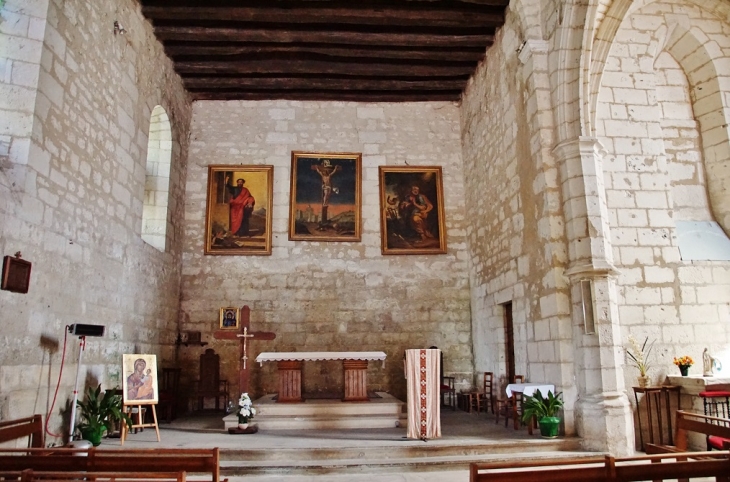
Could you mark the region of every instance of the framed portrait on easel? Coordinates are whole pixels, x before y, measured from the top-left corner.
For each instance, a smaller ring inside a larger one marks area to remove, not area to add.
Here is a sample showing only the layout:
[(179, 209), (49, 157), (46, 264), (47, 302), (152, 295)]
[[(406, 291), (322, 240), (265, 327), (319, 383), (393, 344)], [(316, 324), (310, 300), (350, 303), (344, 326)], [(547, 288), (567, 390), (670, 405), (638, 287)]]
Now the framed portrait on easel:
[(123, 390), (123, 400), (125, 405), (134, 405), (157, 404), (159, 399), (157, 372), (156, 355), (148, 354), (123, 354), (123, 375), (124, 379)]
[(318, 153), (292, 152), (291, 187), (289, 229), (289, 239), (297, 241), (361, 241), (361, 153)]

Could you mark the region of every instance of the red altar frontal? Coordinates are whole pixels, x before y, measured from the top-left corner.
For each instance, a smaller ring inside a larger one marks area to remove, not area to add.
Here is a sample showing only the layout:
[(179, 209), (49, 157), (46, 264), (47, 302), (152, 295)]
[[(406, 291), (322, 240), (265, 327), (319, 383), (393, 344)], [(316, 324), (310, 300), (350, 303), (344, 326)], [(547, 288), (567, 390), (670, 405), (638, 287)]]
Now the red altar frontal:
[(384, 367), (386, 356), (385, 352), (263, 352), (255, 360), (260, 363), (277, 361), (279, 381), (278, 403), (292, 403), (303, 402), (302, 393), (302, 377), (301, 372), (303, 361), (342, 360), (344, 369), (344, 392), (343, 401), (349, 402), (356, 401), (369, 401), (367, 390), (367, 367), (370, 360), (382, 361)]

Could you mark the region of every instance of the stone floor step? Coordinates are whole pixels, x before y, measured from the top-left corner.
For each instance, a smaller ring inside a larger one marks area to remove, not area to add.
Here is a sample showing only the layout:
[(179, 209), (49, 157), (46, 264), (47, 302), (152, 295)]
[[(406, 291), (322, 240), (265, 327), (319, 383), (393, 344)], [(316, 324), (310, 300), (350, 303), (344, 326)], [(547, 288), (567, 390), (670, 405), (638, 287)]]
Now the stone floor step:
[(321, 460), (306, 460), (286, 462), (282, 461), (260, 462), (241, 462), (221, 461), (221, 476), (230, 477), (248, 475), (277, 474), (291, 474), (308, 475), (350, 472), (368, 473), (437, 471), (452, 470), (467, 470), (470, 463), (477, 462), (517, 461), (529, 459), (533, 460), (543, 458), (573, 458), (603, 456), (604, 454), (584, 452), (554, 452), (539, 452), (512, 454), (479, 454), (459, 456), (415, 457), (364, 460), (359, 458), (351, 459)]
[(303, 430), (316, 429), (370, 429), (400, 427), (407, 424), (407, 418), (396, 415), (361, 415), (331, 416), (320, 415), (322, 416), (293, 417), (277, 417), (257, 418), (257, 423), (262, 430), (270, 430), (299, 429)]
[(410, 439), (402, 439), (408, 446), (320, 448), (307, 448), (269, 450), (245, 449), (221, 449), (221, 462), (233, 465), (237, 462), (249, 463), (286, 461), (294, 463), (302, 461), (343, 460), (377, 461), (415, 457), (421, 458), (502, 455), (554, 452), (558, 453), (569, 452), (576, 452), (580, 450), (580, 440), (572, 437), (550, 440), (520, 441), (505, 441), (498, 443), (440, 445), (425, 443), (413, 446)]

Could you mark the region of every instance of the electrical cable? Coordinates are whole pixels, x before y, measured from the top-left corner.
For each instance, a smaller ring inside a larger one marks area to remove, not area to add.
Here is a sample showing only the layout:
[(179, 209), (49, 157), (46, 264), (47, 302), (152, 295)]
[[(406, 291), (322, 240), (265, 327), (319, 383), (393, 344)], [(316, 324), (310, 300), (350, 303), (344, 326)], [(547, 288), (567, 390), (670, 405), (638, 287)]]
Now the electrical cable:
[(53, 399), (51, 406), (46, 417), (45, 428), (45, 433), (54, 437), (62, 437), (62, 434), (56, 434), (51, 432), (48, 427), (49, 422), (51, 414), (55, 405), (57, 396), (61, 381), (64, 366), (66, 349), (67, 344), (67, 340), (69, 329), (69, 325), (66, 325), (64, 330), (65, 334), (60, 368), (58, 380)]

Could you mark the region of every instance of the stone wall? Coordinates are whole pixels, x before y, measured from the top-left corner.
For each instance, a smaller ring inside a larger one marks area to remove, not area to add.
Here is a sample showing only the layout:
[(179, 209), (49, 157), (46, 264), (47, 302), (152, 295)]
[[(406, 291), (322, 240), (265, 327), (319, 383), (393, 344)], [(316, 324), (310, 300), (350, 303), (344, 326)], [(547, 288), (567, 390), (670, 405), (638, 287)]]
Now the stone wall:
[[(459, 388), (472, 385), (469, 289), (467, 276), (462, 167), (459, 140), (459, 109), (452, 103), (364, 104), (337, 102), (200, 102), (194, 104), (190, 165), (186, 197), (186, 233), (181, 304), (181, 329), (201, 331), (205, 342), (221, 354), (224, 376), (237, 382), (238, 344), (212, 339), (220, 307), (249, 305), (253, 330), (275, 331), (277, 338), (272, 341), (251, 342), (250, 359), (262, 351), (385, 350), (388, 356), (385, 369), (376, 363), (369, 368), (370, 387), (405, 396), (402, 361), (403, 349), (436, 346), (444, 350), (445, 373), (457, 375)], [(288, 241), (288, 225), (291, 155), (292, 150), (315, 152), (362, 152), (362, 243)], [(207, 166), (211, 164), (263, 164), (274, 165), (273, 252), (271, 256), (204, 256), (203, 251), (207, 177)], [(378, 166), (406, 166), (443, 166), (448, 254), (440, 255), (385, 256), (381, 254)], [(303, 387), (309, 393), (342, 389), (341, 369), (338, 363), (307, 365)], [(278, 391), (275, 365), (253, 366), (251, 390), (255, 396)], [(182, 383), (190, 384), (203, 347), (180, 347), (179, 358), (188, 376)], [(238, 389), (234, 382), (232, 390), (234, 397)]]
[[(679, 249), (677, 221), (721, 221), (712, 215), (715, 207), (708, 197), (708, 182), (728, 184), (719, 173), (708, 179), (707, 168), (708, 148), (718, 143), (717, 129), (709, 130), (702, 116), (722, 120), (726, 92), (713, 91), (717, 86), (712, 76), (720, 76), (729, 57), (717, 46), (726, 45), (730, 22), (727, 9), (724, 17), (710, 14), (713, 2), (702, 3), (708, 10), (687, 2), (669, 1), (636, 6), (624, 20), (616, 35), (606, 66), (598, 99), (596, 127), (599, 138), (606, 150), (603, 165), (614, 258), (618, 269), (619, 314), (625, 337), (631, 334), (642, 341), (647, 337), (654, 342), (653, 368), (649, 373), (654, 383), (663, 382), (667, 376), (678, 372), (672, 361), (674, 356), (691, 355), (697, 363), (690, 373), (702, 374), (702, 350), (706, 347), (730, 362), (730, 327), (728, 323), (730, 296), (730, 263), (726, 261), (689, 259)], [(634, 385), (638, 371), (631, 369), (625, 372), (627, 386)]]
[(571, 385), (570, 368), (571, 357), (566, 282), (555, 270), (566, 259), (556, 167), (549, 153), (552, 133), (547, 72), (547, 48), (545, 43), (530, 41), (520, 45), (520, 26), (515, 13), (510, 11), (504, 28), (500, 30), (484, 61), (469, 84), (462, 102), (462, 141), (466, 178), (467, 236), (469, 246), (473, 329), (476, 371), (492, 371), (499, 376), (502, 389), (506, 383), (505, 328), (505, 303), (511, 302), (514, 331), (515, 371), (534, 381), (551, 380), (565, 389)]
[[(30, 291), (25, 295), (0, 290), (2, 338), (0, 348), (0, 417), (9, 418), (48, 412), (62, 362), (65, 327), (76, 322), (106, 325), (106, 337), (88, 339), (83, 359), (82, 383), (110, 388), (121, 384), (120, 367), (122, 353), (155, 353), (162, 359), (172, 359), (175, 353), (160, 346), (174, 347), (179, 294), (183, 207), (181, 200), (191, 108), (186, 93), (135, 1), (10, 1), (1, 8), (0, 40), (13, 47), (0, 62), (4, 69), (0, 79), (0, 119), (4, 119), (0, 136), (0, 246), (4, 256), (21, 250), (24, 258), (33, 263)], [(140, 238), (148, 129), (152, 110), (158, 103), (164, 107), (172, 123), (173, 138), (170, 206), (174, 232), (171, 245), (165, 254), (143, 242)], [(79, 341), (69, 336), (61, 387), (49, 427), (56, 432), (62, 423), (59, 411), (67, 411), (75, 376)], [(116, 36), (113, 28), (116, 19), (127, 31)]]

